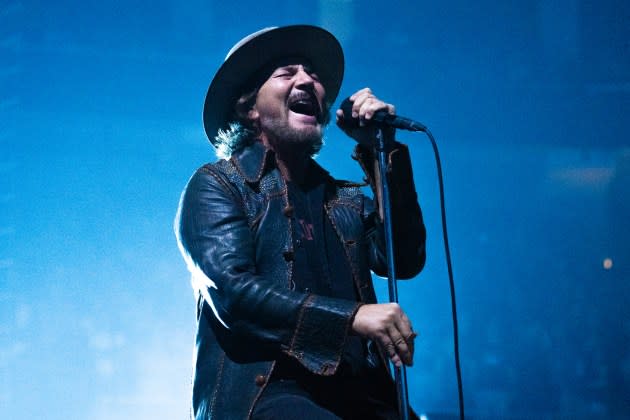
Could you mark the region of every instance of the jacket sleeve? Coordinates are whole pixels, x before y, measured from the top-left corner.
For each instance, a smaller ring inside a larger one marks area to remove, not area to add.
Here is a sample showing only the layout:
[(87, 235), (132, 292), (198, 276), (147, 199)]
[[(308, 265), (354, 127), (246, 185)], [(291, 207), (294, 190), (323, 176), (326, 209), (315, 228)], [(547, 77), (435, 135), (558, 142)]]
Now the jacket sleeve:
[[(387, 154), (387, 177), (390, 193), (396, 277), (400, 279), (409, 279), (418, 274), (424, 266), (426, 258), (425, 248), (426, 232), (415, 188), (411, 162), (408, 149), (404, 144), (394, 142)], [(378, 188), (378, 180), (381, 175), (378, 166), (378, 162), (373, 151), (359, 144), (355, 150), (354, 158), (359, 162), (364, 172), (374, 194), (374, 207), (373, 212), (367, 216), (371, 223), (371, 228), (367, 234), (371, 244), (370, 257), (371, 269), (380, 276), (387, 276), (387, 263), (386, 259), (384, 225), (382, 220), (381, 193)]]
[[(181, 251), (193, 275), (193, 283), (211, 309), (215, 318), (215, 334), (224, 350), (232, 359), (246, 361), (271, 360), (283, 354), (295, 359), (308, 369), (316, 373), (327, 375), (334, 373), (340, 361), (344, 343), (349, 331), (352, 319), (359, 306), (357, 302), (325, 297), (293, 291), (268, 276), (258, 272), (255, 260), (255, 242), (239, 194), (222, 175), (203, 166), (190, 180), (182, 196), (176, 227)], [(279, 255), (284, 270), (285, 261)]]

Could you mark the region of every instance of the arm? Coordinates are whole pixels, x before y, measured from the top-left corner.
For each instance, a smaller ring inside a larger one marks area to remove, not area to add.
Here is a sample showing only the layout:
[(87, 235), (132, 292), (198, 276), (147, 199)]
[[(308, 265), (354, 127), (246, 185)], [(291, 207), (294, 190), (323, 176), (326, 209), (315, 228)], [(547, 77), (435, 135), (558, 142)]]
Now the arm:
[[(414, 186), (410, 160), (407, 148), (401, 144), (394, 141), (394, 129), (384, 127), (383, 132), (387, 144), (392, 145), (387, 152), (387, 176), (390, 188), (395, 260), (397, 275), (402, 278), (414, 277), (423, 268), (425, 261), (425, 244), (426, 234)], [(343, 110), (337, 110), (337, 125), (348, 135), (358, 142), (355, 156), (361, 165), (376, 197), (377, 209), (374, 214), (374, 226), (370, 235), (372, 245), (370, 258), (372, 270), (381, 275), (387, 272), (386, 258), (384, 254), (384, 236), (381, 211), (381, 192), (378, 188), (378, 178), (384, 175), (379, 171), (373, 148), (373, 143), (376, 136), (376, 128), (367, 124), (376, 111), (385, 110), (391, 114), (395, 114), (394, 106), (386, 103), (375, 97), (369, 88), (365, 88), (351, 96), (352, 106), (352, 118), (359, 118), (359, 127), (354, 127), (343, 119)], [(407, 316), (397, 303), (364, 305), (357, 311), (352, 326), (354, 332), (377, 342), (395, 364), (399, 366), (403, 363), (410, 365), (413, 363), (414, 342), (416, 335)]]
[[(386, 174), (390, 191), (396, 273), (398, 278), (411, 278), (420, 272), (425, 262), (425, 246), (426, 234), (413, 180), (412, 167), (407, 146), (394, 141), (394, 128), (384, 127), (382, 130), (388, 150), (386, 150), (387, 170)], [(357, 141), (354, 158), (358, 160), (374, 193), (376, 205), (374, 228), (371, 233), (372, 244), (371, 267), (374, 272), (382, 276), (387, 274), (386, 258), (384, 254), (384, 235), (382, 223), (382, 195), (379, 188), (381, 175), (374, 147), (377, 128), (367, 123), (377, 111), (385, 111), (395, 115), (395, 107), (375, 97), (370, 88), (364, 88), (350, 96), (352, 117), (359, 120), (359, 125), (345, 119), (342, 109), (337, 111), (337, 125), (349, 136)]]
[[(387, 174), (390, 192), (396, 275), (400, 279), (409, 279), (418, 274), (424, 266), (426, 258), (425, 248), (426, 232), (414, 185), (411, 162), (406, 145), (393, 141), (391, 149), (387, 153), (388, 172)], [(370, 234), (373, 238), (370, 258), (372, 270), (380, 276), (387, 276), (387, 266), (385, 252), (384, 228), (382, 218), (381, 194), (377, 186), (380, 173), (376, 156), (371, 148), (357, 144), (354, 157), (360, 164), (365, 173), (375, 197), (376, 207), (374, 211), (374, 229)]]
[[(359, 303), (292, 291), (276, 282), (272, 276), (259, 273), (256, 266), (254, 239), (238, 193), (222, 176), (205, 166), (192, 177), (183, 195), (180, 207), (179, 235), (182, 251), (194, 276), (198, 278), (197, 287), (213, 310), (214, 316), (221, 324), (220, 328), (230, 331), (231, 342), (258, 343), (241, 351), (256, 351), (258, 347), (271, 350), (264, 358), (273, 359), (283, 354), (296, 359), (311, 371), (322, 374), (333, 374), (340, 360), (343, 344), (350, 328), (352, 318), (358, 308)], [(285, 263), (281, 255), (269, 257), (280, 259), (284, 271)]]

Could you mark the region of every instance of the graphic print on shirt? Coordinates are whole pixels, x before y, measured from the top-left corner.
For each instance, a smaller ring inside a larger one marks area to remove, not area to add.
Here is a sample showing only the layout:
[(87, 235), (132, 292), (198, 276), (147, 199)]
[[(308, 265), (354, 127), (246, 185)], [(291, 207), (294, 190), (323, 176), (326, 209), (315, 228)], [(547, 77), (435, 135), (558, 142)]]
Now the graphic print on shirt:
[(309, 223), (303, 219), (299, 219), (298, 221), (301, 227), (301, 239), (310, 241), (314, 239), (313, 233), (314, 231), (314, 225), (311, 223)]

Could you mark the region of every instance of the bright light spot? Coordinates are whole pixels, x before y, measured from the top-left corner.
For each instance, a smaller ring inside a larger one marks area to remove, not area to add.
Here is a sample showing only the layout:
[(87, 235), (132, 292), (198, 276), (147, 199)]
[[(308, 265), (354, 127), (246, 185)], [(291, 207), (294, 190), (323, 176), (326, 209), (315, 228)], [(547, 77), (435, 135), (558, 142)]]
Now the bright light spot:
[(115, 334), (103, 331), (91, 335), (88, 342), (90, 347), (98, 351), (109, 351), (123, 347), (125, 343), (125, 340), (123, 335), (119, 333)]
[(611, 269), (613, 266), (613, 262), (611, 258), (605, 258), (603, 261), (603, 268), (607, 270)]
[(31, 318), (31, 308), (27, 305), (21, 305), (16, 309), (15, 318), (15, 323), (18, 328), (23, 328), (27, 327)]
[(102, 377), (110, 377), (114, 374), (115, 368), (113, 361), (108, 359), (100, 359), (96, 361), (95, 368), (97, 373)]
[(424, 414), (421, 414), (420, 416), (420, 420), (428, 420), (428, 416)]
[(29, 349), (28, 343), (19, 341), (9, 345), (6, 347), (0, 347), (0, 370), (8, 368), (10, 366), (15, 366), (16, 360), (23, 358), (25, 351)]
[(6, 269), (12, 267), (13, 263), (13, 260), (9, 258), (4, 258), (6, 259), (0, 259), (0, 269)]

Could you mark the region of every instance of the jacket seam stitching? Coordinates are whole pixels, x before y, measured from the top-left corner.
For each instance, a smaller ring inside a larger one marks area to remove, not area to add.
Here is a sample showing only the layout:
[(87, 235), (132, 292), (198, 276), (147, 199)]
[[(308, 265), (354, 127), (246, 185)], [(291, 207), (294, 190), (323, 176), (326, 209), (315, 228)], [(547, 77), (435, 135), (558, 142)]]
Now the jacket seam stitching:
[[(285, 243), (285, 249), (290, 252), (293, 252), (293, 220), (291, 216), (287, 216), (287, 243)], [(288, 190), (288, 186), (284, 182), (283, 188), (279, 191), (268, 195), (270, 198), (275, 197), (282, 196), (285, 208), (289, 207), (291, 204), (289, 201)], [(292, 260), (286, 261), (287, 265), (287, 283), (286, 285), (289, 290), (294, 290), (295, 288), (293, 284), (293, 268), (294, 264)], [(293, 338), (292, 343), (290, 349), (292, 349), (293, 343)]]
[(211, 176), (231, 195), (237, 200), (241, 203), (241, 206), (244, 210), (243, 203), (243, 197), (239, 196), (236, 196), (230, 187), (230, 183), (223, 178), (218, 171), (213, 168), (207, 167), (209, 166), (205, 166), (201, 168), (203, 171)]
[(265, 149), (265, 150), (255, 177), (252, 179), (248, 176), (244, 172), (240, 164), (241, 160), (236, 158), (234, 155), (230, 157), (230, 161), (233, 165), (238, 173), (243, 177), (246, 182), (252, 183), (259, 182), (267, 165), (266, 164), (268, 157), (268, 150), (270, 149)]
[(315, 299), (313, 294), (308, 295), (303, 304), (298, 315), (298, 319), (297, 323), (290, 345), (289, 350), (289, 354), (295, 356), (301, 360), (303, 355), (294, 353), (294, 347), (297, 340), (298, 333), (301, 328), (304, 318), (304, 314), (308, 305)]
[(221, 381), (223, 375), (223, 371), (226, 354), (222, 352), (216, 379), (216, 384), (214, 389), (211, 403), (210, 408), (210, 413), (214, 413), (215, 409), (216, 402)]
[(346, 207), (351, 208), (356, 211), (359, 215), (359, 217), (361, 217), (362, 211), (361, 212), (361, 207), (357, 204), (345, 200), (339, 199), (335, 199), (330, 201), (329, 200), (328, 207), (331, 207), (335, 205), (340, 205)]
[[(359, 299), (364, 303), (364, 297), (361, 288), (360, 276), (356, 269), (352, 259), (349, 254), (348, 248), (341, 234), (336, 222), (332, 216), (330, 212), (330, 207), (325, 206), (327, 215), (333, 226), (333, 227), (343, 246), (345, 256), (350, 266), (352, 272), (353, 280), (356, 289), (359, 295)], [(360, 212), (357, 205), (356, 211), (358, 210), (360, 216)]]
[(247, 420), (251, 419), (256, 403), (257, 403), (268, 384), (276, 364), (276, 361), (273, 361), (271, 365), (268, 370), (268, 372), (266, 376), (265, 381), (261, 388), (256, 394), (252, 402), (247, 416)]

